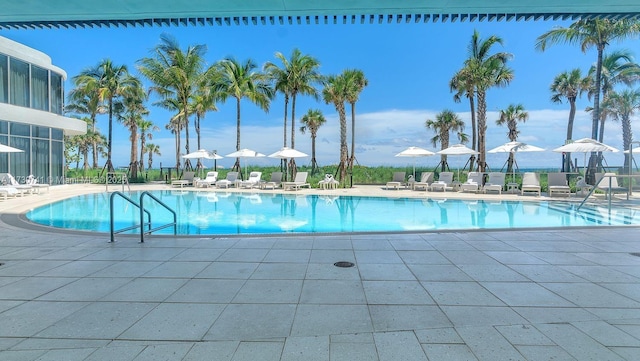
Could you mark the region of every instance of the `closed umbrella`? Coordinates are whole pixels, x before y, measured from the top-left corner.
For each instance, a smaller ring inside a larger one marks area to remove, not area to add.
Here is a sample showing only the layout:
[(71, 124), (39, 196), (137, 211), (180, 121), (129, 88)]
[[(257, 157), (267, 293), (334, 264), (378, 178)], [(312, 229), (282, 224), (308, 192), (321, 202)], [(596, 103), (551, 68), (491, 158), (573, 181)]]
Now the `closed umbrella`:
[[(256, 151), (249, 149), (246, 148), (242, 149), (226, 155), (226, 157), (235, 158), (249, 158), (264, 157), (265, 155)], [(247, 179), (247, 171), (245, 166), (245, 178), (243, 179)]]
[[(454, 156), (459, 155), (466, 155), (479, 154), (479, 152), (467, 147), (462, 144), (456, 144), (435, 153), (445, 155), (450, 155)], [(459, 178), (459, 167), (458, 169), (458, 180)]]
[[(515, 142), (509, 142), (488, 151), (488, 153), (514, 153), (514, 163), (515, 161), (515, 153), (520, 152), (535, 152), (544, 151), (544, 149), (536, 146), (531, 145), (521, 142), (513, 141)], [(516, 180), (515, 179), (515, 168), (512, 168), (512, 181)]]
[(435, 153), (419, 147), (412, 146), (395, 155), (397, 157), (409, 157), (413, 158), (413, 176), (415, 180), (415, 158), (420, 157), (431, 156), (435, 154)]
[(619, 150), (615, 148), (602, 143), (590, 138), (583, 138), (553, 149), (554, 152), (565, 153), (584, 153), (584, 171), (586, 175), (586, 159), (587, 153), (598, 152), (618, 152)]

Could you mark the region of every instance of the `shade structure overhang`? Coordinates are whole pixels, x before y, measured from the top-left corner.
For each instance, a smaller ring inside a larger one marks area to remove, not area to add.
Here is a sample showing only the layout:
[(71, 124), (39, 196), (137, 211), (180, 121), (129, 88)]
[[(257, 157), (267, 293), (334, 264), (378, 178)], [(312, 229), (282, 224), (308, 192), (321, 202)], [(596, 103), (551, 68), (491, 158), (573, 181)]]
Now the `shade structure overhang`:
[(619, 152), (619, 150), (615, 148), (590, 138), (583, 138), (553, 149), (554, 152), (565, 153), (578, 153), (601, 152)]
[(1, 144), (0, 145), (0, 153), (9, 153), (24, 152), (23, 150), (12, 147), (7, 145)]
[(437, 152), (436, 151), (437, 154), (446, 155), (466, 155), (479, 154), (479, 152), (465, 146), (466, 145), (460, 144), (456, 144), (444, 149)]
[(534, 152), (545, 151), (545, 149), (535, 146), (521, 142), (509, 142), (487, 151), (489, 153), (503, 153), (530, 152)]
[(207, 159), (222, 159), (223, 157), (217, 154), (208, 151), (203, 149), (201, 149), (194, 152), (192, 152), (182, 156), (182, 158), (187, 159), (200, 159), (198, 158)]
[(425, 149), (418, 147), (412, 146), (395, 155), (397, 157), (417, 157), (430, 156), (435, 155), (435, 153)]
[(285, 159), (292, 158), (299, 158), (306, 157), (309, 155), (305, 153), (288, 147), (283, 147), (279, 150), (267, 156), (273, 158)]
[(226, 157), (235, 158), (243, 158), (260, 157), (264, 157), (265, 155), (256, 151), (250, 149), (244, 148), (226, 155)]

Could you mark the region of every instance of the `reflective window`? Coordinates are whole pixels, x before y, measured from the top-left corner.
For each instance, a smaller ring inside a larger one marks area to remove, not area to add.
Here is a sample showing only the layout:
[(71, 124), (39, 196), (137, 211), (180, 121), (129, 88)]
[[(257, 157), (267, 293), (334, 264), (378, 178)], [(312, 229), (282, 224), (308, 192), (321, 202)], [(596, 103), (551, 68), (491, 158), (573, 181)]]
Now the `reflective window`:
[(49, 129), (51, 128), (39, 126), (34, 126), (32, 127), (33, 133), (33, 137), (49, 139)]
[(21, 106), (28, 107), (30, 103), (29, 94), (30, 96), (29, 87), (29, 64), (13, 58), (11, 58), (10, 61), (10, 104)]
[(8, 56), (0, 54), (0, 102), (4, 103), (8, 103)]
[(11, 123), (10, 126), (10, 132), (12, 136), (30, 136), (30, 126), (25, 124), (17, 123)]
[[(0, 134), (8, 134), (8, 122), (6, 121), (0, 121)], [(7, 143), (2, 143), (5, 144)]]
[(63, 140), (64, 132), (60, 129), (51, 128), (51, 139), (61, 141)]
[(51, 112), (62, 115), (63, 111), (63, 98), (64, 100), (63, 91), (63, 80), (61, 75), (51, 72)]
[(47, 111), (49, 110), (49, 88), (48, 71), (42, 68), (31, 65), (31, 108)]

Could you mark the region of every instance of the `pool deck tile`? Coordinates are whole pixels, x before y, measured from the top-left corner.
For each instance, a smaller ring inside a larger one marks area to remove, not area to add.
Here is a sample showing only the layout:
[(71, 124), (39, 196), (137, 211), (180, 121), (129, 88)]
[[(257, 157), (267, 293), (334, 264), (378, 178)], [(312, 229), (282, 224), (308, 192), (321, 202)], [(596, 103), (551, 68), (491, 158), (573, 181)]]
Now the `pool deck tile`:
[[(640, 252), (639, 227), (408, 233), (275, 236), (267, 237), (185, 237), (149, 236), (142, 245), (136, 237), (121, 237), (113, 245), (104, 234), (64, 232), (20, 226), (7, 218), (41, 204), (82, 192), (104, 192), (104, 186), (54, 186), (48, 193), (0, 201), (0, 264), (0, 360), (203, 360), (215, 355), (215, 360), (384, 360), (534, 360), (545, 359), (587, 360), (634, 360), (640, 352), (640, 258), (631, 254)], [(353, 192), (385, 195), (379, 187), (361, 187)], [(355, 262), (354, 268), (338, 268), (332, 264), (338, 261)], [(399, 190), (393, 194), (414, 196), (410, 190)], [(503, 199), (520, 199), (508, 194)]]

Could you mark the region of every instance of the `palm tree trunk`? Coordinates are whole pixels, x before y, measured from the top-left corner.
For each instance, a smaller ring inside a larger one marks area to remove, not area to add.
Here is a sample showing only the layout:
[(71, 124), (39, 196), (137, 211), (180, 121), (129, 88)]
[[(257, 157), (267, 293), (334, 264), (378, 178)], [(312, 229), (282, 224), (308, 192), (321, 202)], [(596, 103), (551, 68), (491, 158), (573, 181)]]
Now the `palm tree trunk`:
[[(592, 125), (592, 139), (597, 140), (598, 138), (598, 128), (600, 117), (600, 102), (601, 82), (602, 62), (604, 45), (597, 44), (597, 55), (596, 74), (595, 87), (596, 91), (594, 97), (594, 103)], [(592, 153), (589, 160), (589, 165), (587, 169), (586, 179), (588, 184), (594, 184), (595, 180), (595, 173), (599, 170), (597, 153)]]
[(624, 164), (623, 166), (625, 174), (629, 174), (630, 159), (631, 153), (630, 149), (632, 148), (632, 134), (631, 121), (629, 116), (624, 116), (621, 120), (623, 136), (623, 146), (624, 150), (629, 152), (624, 155)]
[(479, 152), (478, 161), (478, 168), (480, 172), (484, 172), (486, 167), (486, 155), (485, 149), (486, 145), (485, 141), (486, 129), (486, 97), (485, 91), (478, 90), (478, 147), (477, 151)]
[[(296, 94), (295, 91), (292, 95), (292, 100), (291, 123), (291, 148), (295, 150), (295, 118), (296, 98)], [(296, 163), (294, 158), (291, 158), (289, 166), (290, 171), (291, 175), (291, 179), (294, 179), (295, 175), (297, 171)]]
[[(467, 98), (469, 98), (471, 118), (472, 136), (472, 149), (476, 151), (478, 147), (477, 142), (477, 126), (474, 97), (475, 96), (473, 93)], [(470, 170), (474, 169), (475, 155), (471, 155), (469, 163), (470, 163)]]
[(340, 163), (338, 169), (341, 182), (344, 182), (346, 178), (346, 166), (348, 158), (347, 136), (347, 132), (346, 117), (344, 103), (339, 102), (335, 105), (338, 110), (340, 122)]
[[(288, 110), (289, 96), (286, 92), (285, 95), (285, 102), (283, 132), (283, 147), (287, 147), (287, 120)], [(286, 164), (286, 159), (281, 159), (281, 169), (280, 167), (281, 173), (284, 169)], [(285, 176), (283, 180), (287, 180), (286, 173)]]
[(107, 170), (107, 172), (113, 172), (114, 169), (112, 163), (112, 143), (113, 121), (113, 99), (111, 96), (108, 101), (109, 105), (109, 109), (108, 130), (108, 140), (107, 161), (105, 167)]
[[(576, 110), (575, 97), (569, 98), (570, 106), (570, 110), (568, 123), (567, 128), (567, 133), (566, 140), (572, 140), (572, 136), (574, 124)], [(565, 164), (563, 168), (567, 171), (571, 171), (572, 162), (571, 157), (571, 153), (566, 153), (565, 158)]]
[(351, 155), (349, 159), (349, 168), (351, 173), (353, 173), (353, 167), (355, 159), (355, 102), (351, 104)]
[[(240, 112), (241, 108), (241, 99), (236, 97), (237, 101), (236, 107), (237, 113), (237, 131), (236, 150), (239, 151), (240, 149), (240, 136), (241, 114)], [(236, 160), (233, 167), (232, 166), (232, 170), (237, 171), (241, 176), (240, 158), (236, 158)]]
[(140, 153), (139, 164), (139, 168), (141, 172), (144, 172), (145, 167), (144, 166), (144, 159), (146, 142), (145, 137), (146, 136), (144, 132), (141, 132), (140, 141)]
[[(94, 139), (92, 142), (92, 148), (93, 164), (93, 168), (96, 169), (98, 168), (98, 148), (97, 141), (94, 137)], [(92, 131), (95, 136), (96, 133), (96, 117), (94, 113), (92, 116)]]
[(130, 153), (131, 151), (130, 158), (130, 178), (135, 179), (138, 177), (137, 173), (138, 169), (137, 158), (137, 129), (133, 128), (132, 127), (130, 137), (131, 144)]
[(312, 150), (311, 169), (311, 175), (315, 175), (317, 167), (315, 154), (316, 156), (316, 136), (317, 136), (316, 132), (312, 131), (311, 137), (312, 145)]

